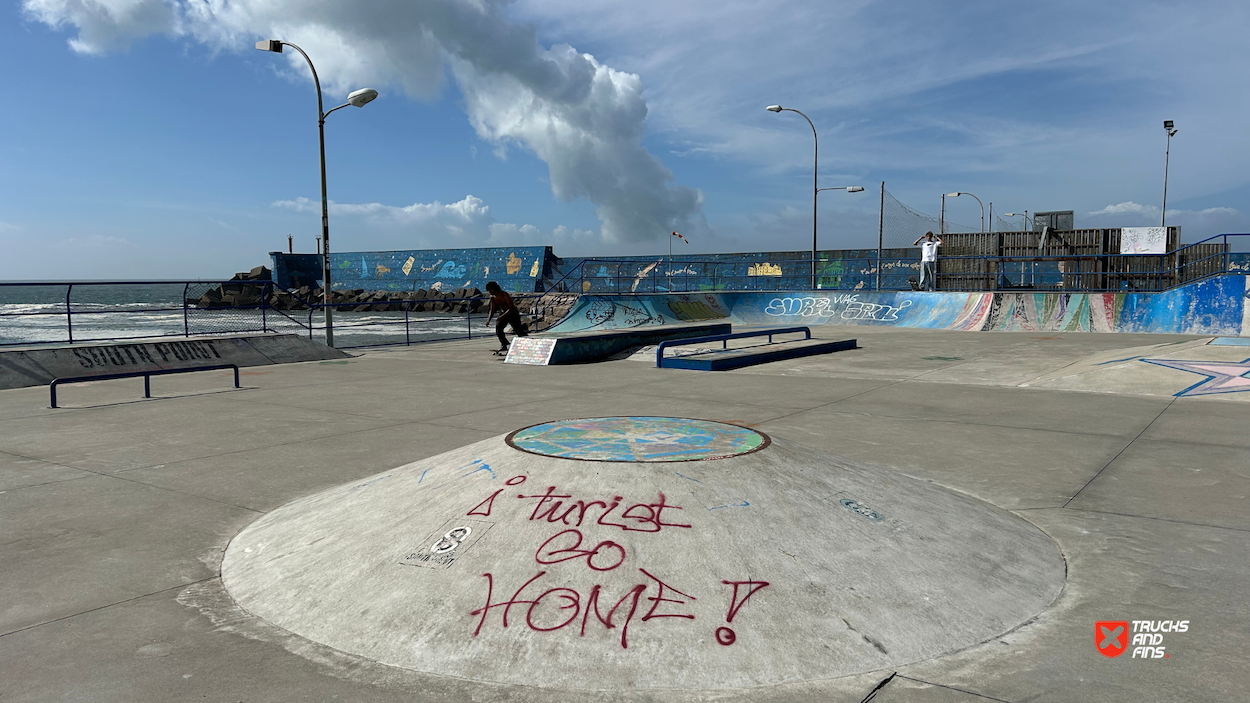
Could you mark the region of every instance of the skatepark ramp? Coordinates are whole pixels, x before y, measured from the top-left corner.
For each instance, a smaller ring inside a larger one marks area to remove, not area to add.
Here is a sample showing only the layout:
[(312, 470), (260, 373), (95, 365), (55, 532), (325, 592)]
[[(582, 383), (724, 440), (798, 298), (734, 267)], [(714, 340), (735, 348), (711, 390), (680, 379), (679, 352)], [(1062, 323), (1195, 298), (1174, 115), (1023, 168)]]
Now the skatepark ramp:
[(238, 606), (272, 625), (327, 647), (402, 669), (458, 679), (568, 691), (721, 691), (887, 671), (986, 642), (1029, 621), (1053, 602), (1065, 585), (1065, 562), (1052, 538), (1015, 514), (933, 483), (859, 464), (742, 426), (706, 420), (662, 417), (600, 417), (557, 421), (524, 428), (299, 499), (260, 517), (231, 541), (220, 568), (224, 586)]
[(666, 341), (718, 334), (729, 334), (732, 330), (731, 325), (723, 321), (695, 324), (664, 324), (625, 329), (593, 329), (549, 333), (515, 338), (505, 359), (506, 363), (534, 365), (566, 364), (601, 360), (623, 351)]
[(583, 295), (562, 320), (551, 328), (553, 334), (640, 328), (678, 323), (726, 321), (738, 326), (757, 327), (788, 325), (867, 325), (974, 331), (1058, 331), (1172, 333), (1250, 336), (1249, 276), (1224, 274), (1159, 293), (912, 292), (803, 291), (789, 292), (710, 292), (686, 294), (614, 295)]

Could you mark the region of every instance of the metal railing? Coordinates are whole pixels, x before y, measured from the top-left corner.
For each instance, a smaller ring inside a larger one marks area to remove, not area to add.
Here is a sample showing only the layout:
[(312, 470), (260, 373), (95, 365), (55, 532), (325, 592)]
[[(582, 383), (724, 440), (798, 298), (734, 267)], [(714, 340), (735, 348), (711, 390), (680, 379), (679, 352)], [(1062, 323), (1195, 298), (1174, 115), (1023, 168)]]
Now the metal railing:
[[(323, 339), (325, 303), (314, 303), (299, 294), (268, 281), (144, 281), (0, 283), (0, 348), (29, 345), (77, 343), (225, 334), (288, 333)], [(472, 338), (495, 332), (473, 327), (485, 318), (486, 296), (444, 297), (436, 292), (427, 293), (382, 291), (385, 298), (370, 294), (366, 300), (333, 301), (340, 348), (349, 348)], [(541, 324), (561, 310), (555, 297), (538, 294), (518, 294), (513, 297), (525, 316)]]
[[(1222, 234), (1158, 255), (1048, 253), (1044, 255), (942, 255), (937, 261), (936, 289), (952, 291), (1011, 291), (1024, 290), (1072, 292), (1162, 291), (1205, 278), (1226, 273), (1250, 273), (1250, 253), (1232, 251), (1232, 243), (1250, 245), (1250, 234)], [(702, 291), (770, 291), (811, 289), (812, 258), (784, 258), (766, 262), (724, 261), (658, 258), (646, 261), (635, 259), (584, 259), (553, 282), (552, 290), (582, 293), (696, 293)], [(827, 290), (909, 290), (918, 287), (920, 264), (918, 253), (913, 257), (817, 257), (816, 266), (818, 287)]]

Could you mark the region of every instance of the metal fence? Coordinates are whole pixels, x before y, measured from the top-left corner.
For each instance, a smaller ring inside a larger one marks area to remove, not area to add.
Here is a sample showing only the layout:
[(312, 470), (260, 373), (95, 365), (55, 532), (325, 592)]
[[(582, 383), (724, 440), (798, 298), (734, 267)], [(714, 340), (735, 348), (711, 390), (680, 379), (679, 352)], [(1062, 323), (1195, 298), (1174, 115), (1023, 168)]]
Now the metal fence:
[[(946, 234), (937, 266), (936, 289), (955, 291), (1028, 290), (1049, 291), (1161, 291), (1218, 274), (1250, 272), (1250, 234), (1224, 234), (1159, 255), (1132, 255), (1113, 253), (1119, 249), (1119, 230), (1104, 229), (1041, 233), (1025, 232)], [(583, 259), (552, 284), (554, 290), (587, 293), (686, 293), (702, 291), (765, 291), (810, 289), (812, 262), (810, 255), (755, 262), (702, 259)], [(861, 252), (855, 257), (836, 256), (836, 252), (819, 253), (815, 263), (817, 288), (829, 290), (911, 290), (918, 285), (920, 262), (917, 248)]]
[[(310, 300), (267, 281), (234, 281), (219, 282), (147, 281), (0, 283), (0, 348), (30, 345), (76, 343), (184, 336), (261, 333), (303, 334), (315, 340), (324, 338), (324, 305), (316, 295)], [(464, 339), (494, 334), (483, 326), (487, 298), (446, 296), (428, 292), (426, 298), (388, 292), (383, 299), (333, 301), (337, 347), (346, 348)], [(537, 329), (547, 325), (572, 303), (567, 297), (532, 294), (513, 297)]]
[[(0, 282), (0, 347), (219, 334), (286, 333), (323, 339), (325, 307), (318, 292), (304, 296), (268, 281)], [(1059, 232), (1056, 241), (1039, 241), (1040, 233), (948, 234), (937, 268), (937, 289), (950, 291), (1025, 290), (1064, 292), (1095, 291), (1162, 291), (1215, 275), (1250, 272), (1250, 234), (1224, 234), (1159, 255), (1127, 255), (1105, 252), (1119, 250), (1118, 230)], [(516, 294), (515, 300), (533, 329), (540, 330), (559, 320), (581, 293), (686, 293), (702, 291), (805, 290), (810, 288), (812, 259), (787, 256), (771, 261), (591, 259), (580, 260), (543, 294)], [(377, 291), (356, 300), (336, 289), (333, 303), (337, 346), (346, 348), (465, 339), (494, 334), (483, 326), (487, 298), (429, 291)], [(911, 290), (918, 279), (919, 259), (915, 249), (893, 249), (847, 257), (820, 255), (816, 261), (818, 287), (829, 290)], [(1001, 254), (990, 256), (963, 252), (992, 244)]]

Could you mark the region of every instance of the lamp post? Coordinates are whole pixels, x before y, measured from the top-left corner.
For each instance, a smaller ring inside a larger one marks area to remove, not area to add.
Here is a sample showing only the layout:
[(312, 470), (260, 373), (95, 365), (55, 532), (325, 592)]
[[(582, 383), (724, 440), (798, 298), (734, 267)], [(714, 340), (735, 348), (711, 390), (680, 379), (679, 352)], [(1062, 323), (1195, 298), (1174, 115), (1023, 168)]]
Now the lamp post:
[(970, 196), (977, 200), (981, 207), (981, 232), (985, 232), (985, 207), (978, 197), (971, 193), (965, 192), (954, 192), (945, 194), (950, 197), (958, 197), (964, 195)]
[(812, 290), (816, 290), (817, 276), (816, 264), (817, 256), (817, 196), (819, 189), (817, 184), (818, 172), (818, 138), (814, 125), (806, 115), (797, 109), (785, 108), (779, 105), (771, 105), (765, 109), (771, 112), (778, 113), (785, 111), (792, 111), (802, 116), (808, 122), (812, 129), (814, 141), (813, 195), (813, 235), (811, 270), (811, 284)]
[(256, 49), (278, 53), (282, 53), (284, 45), (289, 46), (301, 54), (308, 64), (313, 76), (317, 94), (320, 149), (321, 198), (322, 210), (322, 229), (321, 248), (323, 256), (323, 299), (325, 319), (326, 345), (334, 347), (332, 320), (331, 293), (331, 275), (328, 226), (328, 207), (326, 177), (324, 127), (326, 117), (333, 112), (347, 106), (362, 107), (379, 96), (376, 90), (366, 88), (349, 93), (348, 102), (323, 112), (322, 94), (318, 76), (312, 61), (301, 48), (289, 42), (278, 40), (263, 40), (256, 43)]
[(1167, 194), (1168, 172), (1170, 157), (1170, 139), (1179, 131), (1174, 128), (1174, 122), (1171, 120), (1164, 120), (1164, 127), (1167, 134), (1167, 145), (1165, 155), (1165, 175), (1163, 195), (1163, 206), (1161, 216), (1161, 227), (1166, 227), (1166, 202)]
[(818, 177), (820, 173), (820, 140), (816, 134), (816, 125), (812, 124), (808, 116), (793, 108), (784, 108), (780, 105), (770, 105), (764, 109), (776, 114), (786, 110), (790, 113), (797, 113), (807, 120), (811, 130), (811, 289), (816, 290), (816, 195), (819, 195), (821, 190), (844, 190), (848, 193), (859, 193), (864, 189), (857, 185), (845, 185), (838, 188), (820, 188)]
[(1004, 213), (1004, 216), (1007, 217), (1022, 216), (1024, 218), (1022, 226), (1028, 226), (1030, 230), (1021, 230), (1024, 231), (1030, 231), (1032, 227), (1031, 221), (1027, 213), (1027, 209), (1021, 213), (1016, 213), (1012, 212)]

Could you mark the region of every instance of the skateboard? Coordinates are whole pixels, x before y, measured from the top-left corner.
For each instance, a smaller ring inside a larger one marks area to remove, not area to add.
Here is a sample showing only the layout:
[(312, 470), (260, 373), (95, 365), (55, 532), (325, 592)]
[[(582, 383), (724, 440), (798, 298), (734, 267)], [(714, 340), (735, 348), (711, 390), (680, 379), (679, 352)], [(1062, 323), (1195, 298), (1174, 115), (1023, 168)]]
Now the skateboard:
[(492, 355), (506, 357), (508, 353), (509, 349), (502, 349), (498, 350), (492, 350)]

